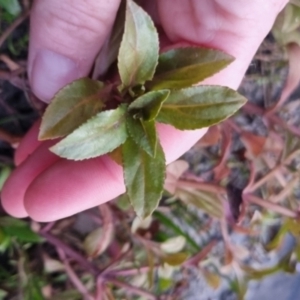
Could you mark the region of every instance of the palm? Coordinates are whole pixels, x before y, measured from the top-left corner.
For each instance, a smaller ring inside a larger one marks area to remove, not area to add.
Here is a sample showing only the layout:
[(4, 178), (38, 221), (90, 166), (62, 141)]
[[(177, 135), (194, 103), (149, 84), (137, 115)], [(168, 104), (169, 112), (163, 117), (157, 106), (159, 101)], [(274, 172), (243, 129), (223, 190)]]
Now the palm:
[[(228, 43), (228, 39), (242, 39), (251, 36), (256, 32), (250, 29), (256, 27), (258, 21), (264, 24), (269, 23), (269, 27), (273, 23), (275, 14), (270, 13), (270, 10), (278, 12), (288, 0), (276, 0), (268, 1), (254, 0), (250, 1), (236, 0), (189, 0), (185, 1), (179, 0), (167, 0), (161, 1), (157, 0), (157, 4), (159, 16), (164, 29), (169, 38), (173, 41), (179, 41), (184, 40), (195, 43), (200, 43), (219, 46), (223, 43)], [(265, 31), (260, 33), (264, 35)]]
[(156, 10), (161, 24), (169, 40), (173, 43), (184, 42), (218, 49), (230, 54), (236, 58), (235, 62), (227, 69), (204, 82), (207, 84), (217, 84), (229, 86), (235, 89), (238, 87), (242, 78), (240, 74), (244, 74), (259, 45), (270, 29), (278, 13), (289, 0), (270, 0), (266, 1), (256, 0), (249, 1), (241, 0), (189, 0), (185, 1), (179, 0), (167, 0), (161, 1), (157, 0)]

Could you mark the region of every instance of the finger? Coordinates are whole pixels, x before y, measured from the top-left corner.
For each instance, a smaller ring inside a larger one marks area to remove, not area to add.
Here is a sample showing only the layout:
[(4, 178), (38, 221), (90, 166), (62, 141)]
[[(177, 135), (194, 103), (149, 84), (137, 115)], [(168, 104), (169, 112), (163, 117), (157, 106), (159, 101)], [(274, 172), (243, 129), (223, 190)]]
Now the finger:
[(40, 120), (36, 122), (35, 122), (33, 126), (30, 129), (25, 136), (21, 141), (18, 147), (15, 152), (14, 161), (16, 166), (18, 166), (31, 154), (41, 145), (41, 142), (37, 139), (39, 128), (41, 122)]
[(44, 172), (31, 184), (26, 192), (24, 200), (26, 210), (31, 218), (37, 221), (47, 222), (63, 218), (103, 203), (116, 197), (125, 192), (121, 167), (106, 156), (93, 159), (75, 162), (61, 159)]
[[(1, 192), (1, 199), (3, 207), (10, 215), (20, 218), (25, 217), (28, 215), (25, 209), (24, 204), (24, 198), (25, 192), (32, 181), (41, 173), (56, 161), (60, 159), (47, 149), (54, 143), (52, 142), (45, 142), (33, 153), (35, 154), (31, 156), (25, 161), (16, 169), (12, 173), (8, 179), (5, 183)], [(49, 182), (48, 184), (48, 190), (49, 188)]]
[(191, 0), (187, 1), (175, 0), (167, 0), (163, 1), (157, 1), (157, 7), (160, 17), (161, 23), (168, 38), (174, 43), (186, 42), (195, 45), (200, 45), (221, 50), (237, 58), (231, 65), (221, 72), (201, 84), (215, 84), (228, 86), (235, 89), (239, 86), (244, 74), (260, 44), (271, 28), (277, 15), (287, 1), (288, 0), (268, 0), (264, 1), (256, 0), (248, 1), (234, 0), (230, 1), (222, 0)]
[(174, 161), (189, 150), (200, 138), (202, 138), (207, 131), (207, 128), (196, 130), (186, 130), (184, 131), (178, 130), (173, 127), (169, 125), (163, 124), (157, 124), (157, 127), (160, 140), (165, 153), (166, 159), (166, 163), (168, 164)]
[(59, 89), (68, 83), (74, 80), (87, 75), (89, 72), (96, 56), (104, 42), (111, 28), (116, 15), (120, 0), (88, 0), (84, 1), (76, 0), (53, 0), (49, 1), (41, 0), (36, 0), (33, 7), (31, 17), (30, 45), (29, 54), (29, 63), (28, 72), (33, 92), (42, 100), (48, 102)]
[[(125, 189), (123, 181), (122, 168), (105, 156), (99, 158), (77, 162), (65, 160), (60, 160), (48, 151), (49, 144), (47, 145), (43, 144), (25, 161), (15, 170), (3, 188), (2, 199), (3, 205), (6, 211), (16, 217), (24, 217), (28, 214), (34, 219), (38, 221), (51, 221), (66, 217), (108, 201), (124, 193)], [(162, 145), (166, 154), (166, 161), (169, 163), (176, 159), (190, 148), (197, 140), (203, 136), (206, 130), (185, 131), (185, 132), (177, 130), (170, 126), (162, 124), (157, 125)]]

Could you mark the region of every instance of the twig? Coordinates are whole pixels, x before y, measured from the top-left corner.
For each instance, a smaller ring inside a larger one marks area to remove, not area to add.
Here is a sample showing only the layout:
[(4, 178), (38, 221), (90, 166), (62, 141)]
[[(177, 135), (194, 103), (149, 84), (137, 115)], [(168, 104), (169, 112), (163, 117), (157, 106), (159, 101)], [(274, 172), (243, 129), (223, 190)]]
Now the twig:
[(281, 202), (282, 200), (290, 194), (296, 184), (298, 184), (300, 180), (299, 178), (299, 174), (297, 174), (293, 179), (289, 181), (282, 191), (277, 195), (272, 197), (271, 200), (272, 202), (277, 203)]
[(54, 236), (46, 232), (41, 231), (39, 234), (45, 238), (48, 242), (56, 247), (63, 249), (64, 252), (69, 256), (76, 261), (83, 267), (94, 275), (98, 275), (99, 271), (97, 267), (90, 263), (82, 256), (77, 252), (70, 247)]
[(41, 230), (41, 232), (45, 233), (50, 231), (52, 229), (56, 222), (49, 222), (48, 224), (44, 226)]
[(244, 200), (254, 204), (256, 204), (267, 209), (269, 209), (282, 215), (292, 218), (298, 218), (298, 213), (289, 209), (279, 205), (267, 200), (264, 200), (255, 196), (248, 194), (244, 195), (242, 196), (244, 196)]
[(225, 217), (223, 217), (220, 221), (221, 232), (222, 234), (223, 239), (225, 246), (226, 251), (229, 251), (226, 253), (232, 253), (232, 245), (229, 234), (228, 229), (228, 225), (227, 221)]
[(102, 234), (98, 241), (97, 246), (96, 246), (94, 251), (90, 256), (93, 258), (97, 257), (105, 251), (109, 245), (112, 239), (114, 232), (113, 218), (112, 213), (109, 206), (107, 204), (103, 204), (99, 206), (99, 210), (101, 215), (102, 221), (102, 226), (101, 224), (102, 230)]
[(249, 162), (249, 166), (250, 174), (248, 182), (245, 188), (244, 187), (244, 192), (248, 191), (249, 188), (254, 185), (255, 181), (256, 169), (255, 171), (256, 166), (255, 168), (255, 164), (252, 160)]
[(103, 276), (107, 274), (107, 273), (111, 274), (110, 269), (111, 271), (111, 269), (116, 263), (120, 263), (120, 261), (128, 255), (131, 251), (130, 247), (126, 252), (122, 253), (121, 253), (114, 259), (105, 267), (100, 271), (99, 275), (101, 275)]
[(109, 276), (115, 277), (120, 276), (124, 276), (122, 277), (137, 275), (143, 273), (147, 273), (150, 269), (150, 267), (148, 266), (144, 266), (144, 267), (129, 269), (112, 270), (109, 272)]
[(30, 10), (27, 10), (16, 19), (3, 33), (0, 38), (0, 49), (5, 41), (14, 30), (29, 16), (30, 12)]
[(200, 182), (183, 180), (179, 180), (177, 183), (177, 186), (180, 187), (189, 187), (197, 189), (204, 191), (215, 193), (226, 193), (226, 190), (222, 187), (218, 185), (204, 182)]
[(61, 248), (57, 247), (56, 249), (59, 256), (64, 265), (65, 269), (66, 272), (70, 279), (73, 284), (82, 295), (83, 296), (85, 300), (94, 300), (94, 297), (91, 296), (86, 288), (78, 277), (77, 275), (71, 267), (66, 258), (66, 256), (64, 252)]
[(293, 160), (296, 156), (300, 154), (300, 149), (297, 149), (288, 155), (288, 157), (280, 164), (274, 168), (262, 178), (252, 185), (249, 185), (244, 191), (245, 194), (248, 193), (254, 192), (256, 190), (273, 177), (279, 170), (281, 168), (286, 164), (287, 164)]
[(297, 127), (296, 126), (287, 124), (284, 120), (279, 117), (275, 115), (270, 115), (269, 118), (271, 121), (277, 124), (286, 129), (295, 135), (299, 137), (300, 137), (300, 129)]
[(226, 171), (226, 164), (230, 155), (231, 151), (232, 140), (231, 137), (232, 132), (231, 127), (229, 130), (229, 128), (225, 130), (223, 126), (222, 128), (222, 132), (223, 132), (222, 138), (223, 136), (222, 147), (222, 155), (221, 159), (218, 164), (214, 167), (213, 171), (217, 180), (220, 180), (222, 176), (221, 176), (225, 169)]
[[(11, 59), (7, 55), (3, 54), (0, 54), (0, 60), (5, 63), (8, 68), (11, 72), (15, 71), (21, 68), (20, 65), (19, 65)], [(22, 68), (23, 70), (25, 69), (23, 68)]]
[(96, 291), (95, 300), (104, 300), (105, 298), (105, 292), (103, 288), (103, 278), (102, 280), (101, 276), (98, 276), (96, 284)]
[(21, 137), (15, 136), (12, 135), (5, 131), (1, 129), (0, 130), (0, 140), (4, 141), (10, 144), (11, 145), (13, 145), (18, 144), (21, 139)]
[(19, 75), (23, 73), (24, 73), (24, 69), (22, 68), (20, 68), (14, 71), (6, 71), (0, 70), (0, 79), (5, 80), (11, 81), (13, 79)]
[(186, 266), (191, 266), (196, 265), (206, 257), (210, 252), (215, 245), (216, 245), (217, 241), (215, 240), (213, 240), (207, 245), (197, 254), (191, 258), (187, 260), (184, 264)]
[(299, 70), (300, 64), (299, 60), (300, 54), (300, 48), (298, 44), (294, 43), (291, 43), (285, 47), (288, 53), (289, 63), (289, 70), (287, 78), (285, 85), (282, 90), (280, 98), (274, 106), (273, 106), (267, 111), (266, 116), (273, 114), (288, 100), (292, 93), (297, 87), (299, 83), (300, 76), (299, 75)]
[(124, 288), (124, 289), (126, 293), (138, 295), (144, 297), (143, 299), (156, 300), (157, 300), (157, 297), (154, 295), (143, 289), (135, 287), (126, 283), (113, 278), (109, 278), (108, 281), (114, 285), (119, 287)]

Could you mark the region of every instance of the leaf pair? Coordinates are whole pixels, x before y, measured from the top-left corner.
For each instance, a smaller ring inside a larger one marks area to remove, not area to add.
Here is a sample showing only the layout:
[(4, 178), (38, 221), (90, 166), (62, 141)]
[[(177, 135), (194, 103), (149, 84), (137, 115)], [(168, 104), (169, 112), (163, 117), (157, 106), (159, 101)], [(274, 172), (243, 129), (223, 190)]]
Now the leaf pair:
[[(168, 124), (182, 130), (196, 129), (212, 125), (225, 119), (237, 111), (245, 102), (244, 98), (229, 88), (216, 86), (192, 86), (224, 68), (233, 60), (231, 56), (215, 50), (193, 47), (175, 49), (159, 55), (159, 47), (158, 34), (149, 15), (132, 0), (127, 0), (124, 30), (118, 56), (118, 66), (121, 82), (104, 83), (86, 78), (75, 81), (59, 91), (45, 112), (40, 130), (40, 139), (46, 139), (67, 136), (50, 149), (56, 154), (67, 159), (79, 160), (96, 157), (113, 151), (112, 157), (121, 152), (125, 183), (128, 197), (138, 215), (143, 218), (151, 214), (158, 204), (162, 193), (165, 174), (165, 160), (163, 151), (158, 139), (155, 125), (156, 121)], [(120, 32), (120, 25), (115, 26)], [(108, 107), (117, 108), (104, 110)], [(110, 103), (119, 103), (113, 106)]]

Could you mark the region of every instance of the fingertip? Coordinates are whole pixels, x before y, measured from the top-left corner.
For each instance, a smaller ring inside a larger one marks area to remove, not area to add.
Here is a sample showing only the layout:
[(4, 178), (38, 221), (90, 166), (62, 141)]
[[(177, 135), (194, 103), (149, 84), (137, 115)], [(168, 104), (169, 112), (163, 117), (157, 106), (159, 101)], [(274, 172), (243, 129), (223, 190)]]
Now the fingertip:
[(48, 150), (51, 144), (46, 142), (39, 147), (34, 153), (35, 154), (31, 156), (26, 160), (16, 169), (12, 173), (5, 183), (1, 192), (1, 200), (3, 207), (7, 213), (13, 216), (20, 218), (28, 216), (28, 214), (24, 206), (24, 196), (27, 189), (30, 184), (41, 172), (47, 168), (53, 163), (60, 158), (56, 156)]
[(87, 76), (91, 69), (94, 61), (109, 33), (111, 29), (119, 6), (120, 0), (101, 1), (97, 0), (82, 1), (64, 0), (53, 0), (49, 1), (39, 0), (35, 0), (31, 13), (30, 24), (30, 38), (28, 68), (28, 73), (33, 92), (43, 101), (49, 103), (57, 91), (64, 86), (73, 81), (82, 77)]
[(31, 218), (40, 222), (48, 222), (53, 221), (70, 216), (82, 211), (101, 204), (110, 200), (125, 192), (123, 180), (122, 168), (106, 156), (82, 161), (76, 161), (60, 160), (44, 172), (33, 181), (27, 190), (24, 199), (24, 203), (26, 210)]
[(14, 162), (16, 166), (19, 166), (22, 162), (26, 160), (26, 158), (38, 148), (41, 144), (41, 143), (37, 138), (41, 121), (42, 120), (37, 120), (34, 124), (30, 129), (25, 136), (21, 141), (18, 147), (15, 152), (14, 158)]
[(14, 173), (14, 171), (9, 178), (8, 178), (3, 187), (1, 193), (1, 201), (3, 209), (10, 215), (16, 218), (24, 218), (28, 216), (28, 215), (25, 209), (20, 200), (20, 195), (16, 195), (16, 191), (20, 188), (15, 186)]

